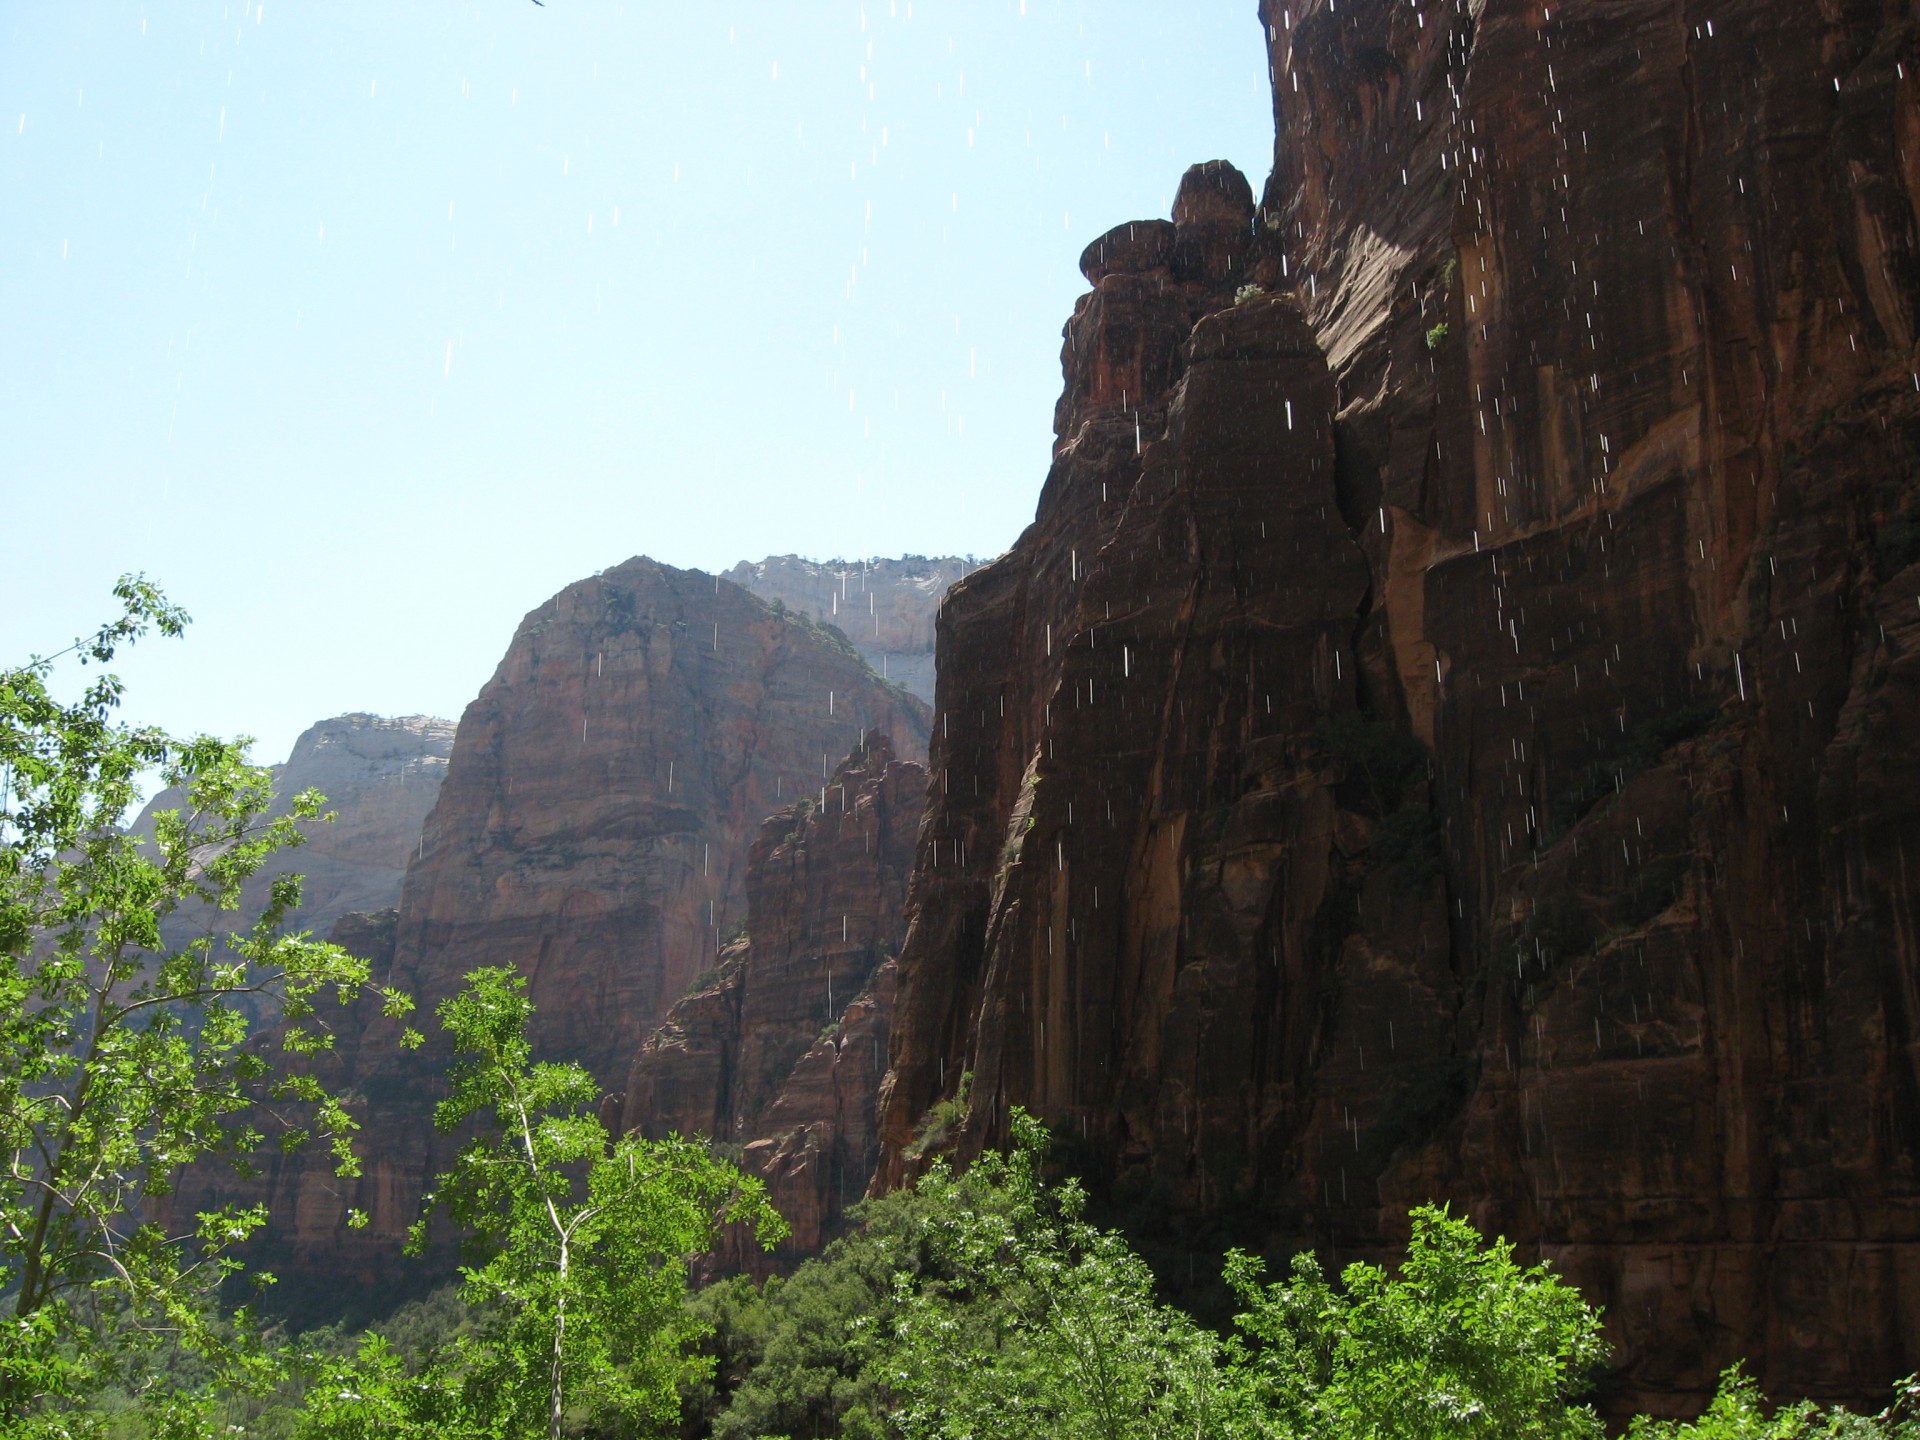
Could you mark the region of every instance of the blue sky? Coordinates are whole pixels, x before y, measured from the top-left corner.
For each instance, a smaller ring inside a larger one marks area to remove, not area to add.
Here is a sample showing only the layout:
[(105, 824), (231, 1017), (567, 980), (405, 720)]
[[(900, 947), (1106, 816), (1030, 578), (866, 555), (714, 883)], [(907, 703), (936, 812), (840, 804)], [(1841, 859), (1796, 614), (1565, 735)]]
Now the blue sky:
[(0, 569), (0, 659), (56, 649), (107, 612), (113, 577), (143, 569), (196, 616), (184, 641), (149, 641), (124, 664), (130, 719), (257, 738), (271, 760), (313, 719), (353, 709), (455, 716), (491, 672), (520, 616), (564, 584), (637, 553), (708, 570), (767, 554), (999, 553), (1029, 519), (1048, 462), (1061, 326), (1081, 290), (1078, 251), (1110, 224), (1166, 213), (1185, 165), (1221, 156), (1262, 182), (1272, 147), (1264, 58), (1253, 0), (834, 0), (676, 5), (575, 0), (259, 0), (10, 5), (0, 20), (0, 474), (7, 562)]

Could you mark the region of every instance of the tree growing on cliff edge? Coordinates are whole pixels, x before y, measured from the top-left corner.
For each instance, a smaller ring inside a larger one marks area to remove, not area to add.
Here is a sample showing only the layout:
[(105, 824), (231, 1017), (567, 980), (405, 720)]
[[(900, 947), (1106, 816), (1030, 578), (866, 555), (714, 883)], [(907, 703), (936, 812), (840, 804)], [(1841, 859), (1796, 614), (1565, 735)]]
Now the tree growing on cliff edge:
[[(468, 1235), (461, 1296), (482, 1317), (475, 1329), (412, 1374), (377, 1335), (354, 1358), (328, 1367), (311, 1387), (301, 1434), (314, 1440), (561, 1435), (569, 1423), (587, 1421), (613, 1434), (668, 1430), (678, 1415), (681, 1388), (704, 1364), (688, 1348), (703, 1328), (686, 1306), (689, 1258), (713, 1247), (724, 1225), (746, 1223), (769, 1248), (787, 1233), (759, 1183), (692, 1140), (609, 1136), (598, 1115), (599, 1089), (580, 1066), (535, 1061), (525, 1032), (533, 1010), (521, 975), (493, 967), (468, 974), (466, 988), (437, 1007), (459, 1055), (435, 1120), (444, 1131), (480, 1126), (427, 1196), (427, 1211), (445, 1214)], [(412, 1250), (424, 1248), (425, 1220), (414, 1227)]]
[[(311, 792), (269, 821), (270, 774), (248, 763), (245, 742), (177, 738), (115, 720), (124, 687), (103, 673), (67, 704), (52, 693), (55, 661), (103, 664), (150, 629), (178, 636), (189, 618), (143, 578), (127, 576), (114, 589), (123, 613), (59, 654), (0, 671), (0, 1206), (0, 1415), (12, 1434), (66, 1433), (61, 1414), (113, 1379), (140, 1391), (139, 1357), (161, 1346), (185, 1348), (231, 1384), (262, 1378), (272, 1367), (213, 1303), (217, 1284), (240, 1268), (228, 1252), (265, 1220), (262, 1209), (229, 1207), (168, 1226), (153, 1218), (181, 1167), (215, 1155), (243, 1170), (267, 1140), (255, 1117), (262, 1102), (278, 1110), (285, 1148), (316, 1136), (333, 1146), (342, 1175), (353, 1173), (349, 1116), (312, 1077), (288, 1072), (248, 1039), (244, 999), (275, 994), (287, 1023), (277, 1049), (290, 1058), (327, 1048), (331, 1038), (313, 1017), (321, 993), (348, 998), (367, 982), (366, 965), (334, 947), (278, 932), (300, 893), (297, 876), (276, 880), (267, 910), (229, 935), (204, 934), (179, 951), (164, 945), (160, 923), (191, 896), (228, 915), (238, 909), (242, 885), (276, 853), (301, 842), (300, 823), (318, 818), (323, 797)], [(151, 771), (187, 796), (184, 809), (159, 814), (149, 842), (127, 834), (120, 821)], [(387, 993), (389, 1013), (405, 1013), (406, 998)], [(146, 1397), (177, 1409), (179, 1397)]]

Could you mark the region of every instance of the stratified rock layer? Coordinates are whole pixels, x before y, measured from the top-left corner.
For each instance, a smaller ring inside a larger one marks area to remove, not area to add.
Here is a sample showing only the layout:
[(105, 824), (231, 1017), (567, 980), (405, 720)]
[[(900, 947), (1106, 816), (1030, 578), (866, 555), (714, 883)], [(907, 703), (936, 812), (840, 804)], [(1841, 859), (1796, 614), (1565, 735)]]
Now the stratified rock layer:
[[(702, 1133), (740, 1148), (746, 1167), (767, 1179), (771, 1197), (794, 1231), (773, 1261), (811, 1255), (838, 1231), (845, 1207), (863, 1194), (878, 1157), (874, 1106), (887, 1055), (895, 958), (903, 938), (906, 890), (927, 786), (924, 766), (895, 759), (887, 737), (871, 733), (837, 770), (819, 803), (806, 799), (769, 817), (749, 853), (746, 883), (748, 935), (728, 945), (718, 969), (678, 1003), (636, 1056), (627, 1082), (624, 1124), (647, 1135)], [(730, 1259), (755, 1270), (769, 1263), (758, 1251), (744, 1246)]]
[(949, 587), (975, 567), (972, 561), (953, 556), (932, 558), (913, 556), (818, 563), (791, 554), (737, 564), (724, 577), (761, 597), (842, 631), (877, 672), (931, 703), (934, 689), (934, 621), (939, 605)]
[(1262, 7), (1278, 124), (1275, 170), (1256, 215), (1219, 167), (1188, 173), (1174, 218), (1110, 231), (1082, 260), (1094, 287), (1070, 321), (1055, 457), (1034, 525), (1009, 555), (956, 587), (942, 613), (931, 799), (912, 890), (879, 1182), (899, 1179), (918, 1118), (973, 1072), (962, 1153), (1003, 1136), (1008, 1104), (1028, 1104), (1073, 1136), (1106, 1196), (1154, 1242), (1391, 1256), (1412, 1204), (1447, 1199), (1567, 1271), (1606, 1312), (1617, 1365), (1605, 1407), (1688, 1411), (1741, 1356), (1771, 1392), (1870, 1401), (1920, 1363), (1920, 940), (1908, 854), (1920, 854), (1920, 767), (1906, 742), (1920, 716), (1920, 368), (1915, 353), (1920, 47), (1891, 8), (1759, 0), (1717, 5), (1309, 0)]
[[(745, 919), (749, 846), (766, 815), (827, 786), (834, 762), (870, 730), (888, 734), (904, 754), (924, 755), (927, 715), (919, 700), (877, 680), (846, 640), (793, 614), (782, 616), (734, 584), (639, 558), (569, 587), (524, 619), (498, 670), (463, 716), (440, 797), (420, 836), (391, 931), (357, 920), (341, 938), (368, 948), (378, 978), (414, 995), (424, 1018), (478, 966), (505, 966), (524, 973), (536, 1012), (529, 1035), (540, 1059), (579, 1062), (616, 1093), (641, 1042)], [(397, 1048), (398, 1025), (361, 1010), (343, 1018), (326, 1077), (361, 1106), (364, 1177), (338, 1181), (322, 1156), (276, 1162), (251, 1189), (196, 1171), (175, 1206), (238, 1198), (267, 1201), (274, 1219), (256, 1257), (282, 1276), (285, 1294), (390, 1281), (426, 1180), (449, 1160), (454, 1144), (430, 1125), (449, 1054), (439, 1027), (427, 1018), (428, 1045), (416, 1053)], [(370, 1215), (366, 1229), (346, 1229), (349, 1206)]]

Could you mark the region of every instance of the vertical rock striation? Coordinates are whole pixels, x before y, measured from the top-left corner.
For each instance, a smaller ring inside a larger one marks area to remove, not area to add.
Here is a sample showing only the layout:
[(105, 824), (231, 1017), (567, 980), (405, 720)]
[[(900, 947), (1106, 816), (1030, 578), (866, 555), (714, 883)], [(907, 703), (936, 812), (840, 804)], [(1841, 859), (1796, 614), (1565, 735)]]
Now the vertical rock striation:
[[(746, 881), (747, 935), (727, 945), (718, 967), (679, 1002), (635, 1057), (626, 1086), (625, 1125), (651, 1136), (700, 1133), (739, 1148), (745, 1165), (766, 1179), (775, 1203), (794, 1229), (780, 1254), (787, 1259), (813, 1253), (835, 1233), (846, 1205), (862, 1195), (878, 1157), (874, 1104), (886, 1061), (895, 958), (903, 938), (906, 889), (925, 792), (925, 768), (895, 757), (887, 736), (874, 731), (839, 766), (819, 803), (806, 798), (765, 820), (748, 856)], [(765, 1265), (758, 1251), (744, 1251), (730, 1258), (753, 1269)]]
[[(616, 1094), (637, 1047), (745, 919), (749, 847), (765, 815), (830, 784), (832, 763), (872, 730), (887, 734), (905, 755), (924, 754), (927, 714), (919, 700), (878, 680), (844, 638), (792, 614), (783, 616), (732, 583), (639, 558), (567, 588), (523, 620), (499, 668), (462, 717), (439, 800), (425, 824), (392, 922), (354, 920), (342, 934), (376, 961), (375, 978), (413, 994), (424, 1018), (478, 966), (507, 966), (524, 973), (536, 1012), (529, 1036), (540, 1059), (581, 1063)], [(353, 1286), (376, 1287), (398, 1278), (398, 1251), (427, 1179), (447, 1162), (454, 1146), (430, 1124), (449, 1054), (437, 1025), (425, 1018), (428, 1045), (416, 1053), (397, 1048), (398, 1026), (362, 1009), (341, 1018), (326, 1077), (360, 1106), (364, 1176), (341, 1182), (324, 1157), (305, 1153), (271, 1163), (260, 1181), (243, 1187), (209, 1169), (192, 1173), (174, 1201), (194, 1210), (235, 1198), (268, 1202), (274, 1221), (255, 1258), (283, 1277), (287, 1305), (325, 1314)], [(365, 1230), (345, 1227), (349, 1206), (370, 1215)]]
[(499, 670), (464, 716), (446, 786), (425, 828), (401, 905), (394, 982), (423, 997), (445, 994), (476, 965), (513, 964), (526, 972), (537, 1013), (534, 1045), (547, 1058), (575, 1060), (617, 1084), (634, 1049), (745, 918), (746, 851), (766, 815), (828, 783), (832, 766), (870, 729), (888, 733), (910, 755), (924, 745), (926, 715), (915, 698), (882, 685), (845, 641), (795, 616), (782, 617), (730, 582), (638, 559), (568, 588), (524, 620)]
[(1190, 171), (1173, 218), (1113, 230), (1082, 261), (1094, 286), (1069, 323), (1055, 457), (1033, 526), (1009, 555), (956, 587), (943, 611), (931, 798), (912, 889), (879, 1183), (899, 1179), (918, 1117), (973, 1072), (962, 1154), (1000, 1137), (1009, 1103), (1032, 1105), (1072, 1137), (1111, 1201), (1147, 1227), (1349, 1254), (1390, 1254), (1410, 1205), (1443, 1198), (1557, 1263), (1606, 1309), (1618, 1367), (1605, 1406), (1685, 1412), (1743, 1355), (1771, 1392), (1870, 1401), (1920, 1362), (1920, 957), (1909, 853), (1920, 853), (1920, 771), (1901, 737), (1920, 722), (1920, 361), (1916, 356), (1919, 37), (1905, 13), (1879, 4), (1312, 0), (1261, 7), (1278, 123), (1274, 171), (1256, 213), (1219, 168), (1204, 192)]

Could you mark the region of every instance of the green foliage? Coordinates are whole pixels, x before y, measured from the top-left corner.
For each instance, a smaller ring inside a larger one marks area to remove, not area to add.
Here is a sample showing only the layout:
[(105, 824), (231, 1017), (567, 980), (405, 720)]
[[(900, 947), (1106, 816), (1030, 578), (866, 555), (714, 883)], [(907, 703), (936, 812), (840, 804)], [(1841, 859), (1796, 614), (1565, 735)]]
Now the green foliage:
[(1181, 1313), (1154, 1301), (1151, 1274), (1117, 1234), (1085, 1223), (1079, 1185), (1048, 1186), (1040, 1175), (1048, 1138), (1040, 1123), (1016, 1112), (1014, 1150), (1007, 1156), (989, 1154), (958, 1176), (941, 1161), (917, 1185), (859, 1206), (859, 1229), (785, 1280), (770, 1280), (762, 1293), (739, 1281), (695, 1301), (714, 1318), (718, 1387), (690, 1397), (690, 1431), (729, 1440), (768, 1435), (795, 1437), (1138, 1436), (1242, 1433), (1229, 1414), (1235, 1398), (1214, 1363), (1219, 1344)]
[[(1155, 1299), (1152, 1275), (1119, 1235), (1087, 1223), (1079, 1184), (1044, 1182), (1045, 1129), (1016, 1110), (1011, 1153), (985, 1155), (961, 1176), (940, 1162), (914, 1188), (861, 1206), (859, 1229), (783, 1282), (729, 1282), (694, 1301), (710, 1328), (711, 1376), (688, 1394), (685, 1434), (717, 1437), (906, 1437), (911, 1440), (1020, 1435), (1091, 1437), (1211, 1436), (1269, 1440), (1433, 1440), (1455, 1437), (1597, 1440), (1603, 1432), (1592, 1411), (1573, 1402), (1605, 1358), (1598, 1314), (1544, 1266), (1520, 1267), (1505, 1241), (1484, 1242), (1467, 1221), (1432, 1206), (1415, 1211), (1408, 1254), (1398, 1271), (1355, 1263), (1332, 1281), (1310, 1254), (1296, 1257), (1286, 1281), (1265, 1285), (1258, 1260), (1233, 1252), (1225, 1276), (1245, 1308), (1226, 1342)], [(1773, 1431), (1653, 1429), (1644, 1440), (1759, 1440)], [(1920, 1440), (1914, 1431), (1832, 1429), (1812, 1434)]]
[(810, 796), (802, 796), (792, 805), (793, 823), (780, 842), (785, 845), (793, 845), (799, 843), (804, 837), (808, 820), (816, 808), (816, 801)]
[(1575, 1291), (1539, 1266), (1522, 1270), (1504, 1240), (1485, 1245), (1470, 1224), (1437, 1207), (1414, 1210), (1412, 1239), (1399, 1277), (1364, 1262), (1348, 1266), (1335, 1290), (1311, 1255), (1296, 1256), (1287, 1281), (1262, 1286), (1259, 1262), (1237, 1251), (1228, 1257), (1227, 1280), (1248, 1310), (1235, 1321), (1247, 1339), (1235, 1367), (1283, 1433), (1369, 1440), (1439, 1440), (1443, 1437), (1599, 1437), (1603, 1432), (1591, 1410), (1570, 1403), (1606, 1358), (1598, 1316)]
[[(738, 956), (723, 956), (719, 962), (702, 970), (691, 980), (683, 993), (683, 999), (721, 986), (737, 973), (739, 966)], [(743, 923), (727, 943), (746, 938), (745, 928)]]
[(789, 607), (777, 597), (767, 603), (770, 613), (783, 623), (795, 626), (809, 634), (828, 648), (865, 663), (861, 654), (841, 628), (827, 620), (818, 619), (805, 611)]
[(1429, 328), (1425, 334), (1425, 340), (1426, 348), (1431, 352), (1437, 352), (1446, 341), (1450, 333), (1450, 325), (1445, 322), (1440, 322)]
[(1809, 1400), (1770, 1411), (1755, 1382), (1736, 1365), (1721, 1375), (1719, 1388), (1706, 1413), (1695, 1422), (1659, 1421), (1637, 1416), (1628, 1430), (1629, 1440), (1916, 1440), (1920, 1435), (1920, 1384), (1911, 1376), (1897, 1387), (1897, 1403), (1876, 1417), (1859, 1416), (1837, 1407), (1827, 1412)]
[[(113, 718), (124, 689), (112, 674), (99, 676), (70, 704), (49, 689), (56, 659), (102, 664), (150, 629), (178, 636), (188, 619), (146, 580), (124, 576), (115, 589), (123, 614), (60, 654), (0, 672), (0, 1146), (0, 1287), (10, 1319), (0, 1330), (0, 1414), (16, 1432), (67, 1425), (77, 1404), (117, 1380), (177, 1434), (201, 1423), (207, 1406), (187, 1394), (162, 1394), (142, 1382), (148, 1358), (179, 1347), (228, 1386), (264, 1388), (276, 1373), (242, 1315), (222, 1324), (212, 1298), (239, 1266), (228, 1252), (266, 1220), (258, 1206), (156, 1220), (181, 1167), (215, 1156), (245, 1174), (269, 1139), (255, 1123), (255, 1103), (270, 1099), (289, 1125), (275, 1141), (284, 1150), (318, 1137), (331, 1145), (340, 1175), (355, 1174), (347, 1112), (312, 1076), (283, 1069), (270, 1049), (249, 1045), (247, 1006), (273, 995), (286, 1022), (276, 1048), (286, 1057), (309, 1055), (332, 1044), (314, 1009), (318, 997), (349, 1001), (368, 980), (365, 961), (279, 928), (300, 897), (298, 877), (276, 879), (265, 911), (232, 934), (203, 933), (179, 951), (166, 948), (160, 924), (191, 899), (228, 914), (239, 909), (242, 886), (321, 814), (322, 796), (308, 791), (272, 820), (270, 773), (247, 762), (245, 744), (131, 728)], [(159, 813), (150, 843), (120, 826), (148, 771), (185, 794), (185, 808)], [(388, 1014), (405, 1014), (406, 997), (385, 991)]]
[[(701, 1327), (685, 1304), (688, 1257), (712, 1247), (725, 1224), (747, 1223), (768, 1246), (786, 1232), (759, 1184), (694, 1141), (610, 1137), (597, 1117), (599, 1091), (581, 1067), (534, 1061), (525, 1030), (532, 1012), (521, 976), (499, 968), (473, 971), (465, 988), (437, 1009), (459, 1053), (435, 1125), (450, 1132), (479, 1127), (427, 1198), (428, 1209), (453, 1219), (469, 1236), (461, 1294), (479, 1321), (415, 1369), (378, 1334), (368, 1335), (355, 1355), (324, 1368), (312, 1387), (301, 1435), (313, 1437), (548, 1435), (556, 1440), (571, 1422), (657, 1431), (677, 1416), (680, 1390), (698, 1364), (685, 1353)], [(425, 1219), (414, 1229), (414, 1249), (425, 1244)]]
[(916, 1159), (939, 1148), (953, 1131), (964, 1121), (969, 1103), (972, 1072), (961, 1073), (954, 1096), (936, 1102), (922, 1119), (913, 1139), (904, 1150), (908, 1158)]
[(1243, 1428), (1234, 1418), (1236, 1399), (1216, 1361), (1218, 1341), (1183, 1313), (1155, 1300), (1152, 1273), (1121, 1236), (1084, 1220), (1085, 1195), (1076, 1181), (1048, 1187), (1040, 1176), (1047, 1135), (1041, 1122), (1014, 1111), (1014, 1147), (1005, 1155), (985, 1154), (974, 1168), (998, 1195), (991, 1205), (977, 1205), (943, 1167), (921, 1180), (921, 1196), (937, 1217), (923, 1237), (937, 1268), (895, 1282), (896, 1315), (875, 1364), (890, 1401), (890, 1430), (909, 1439), (1040, 1434), (1090, 1440), (1232, 1434)]
[(1427, 753), (1419, 742), (1389, 724), (1354, 712), (1343, 712), (1331, 717), (1319, 738), (1325, 753), (1344, 768), (1341, 801), (1379, 821), (1369, 850), (1373, 861), (1384, 867), (1398, 884), (1422, 886), (1443, 869), (1438, 821), (1431, 808), (1421, 802), (1417, 783), (1427, 775)]
[(795, 1440), (872, 1432), (889, 1408), (876, 1363), (898, 1320), (900, 1294), (934, 1273), (937, 1263), (926, 1238), (955, 1204), (977, 1210), (1007, 1203), (978, 1169), (952, 1181), (953, 1190), (903, 1189), (856, 1206), (858, 1228), (784, 1280), (774, 1277), (760, 1291), (744, 1280), (713, 1287), (694, 1299), (695, 1310), (714, 1327), (707, 1348), (716, 1361), (712, 1379), (689, 1397), (689, 1418), (709, 1424), (717, 1440), (745, 1440), (764, 1435), (785, 1435)]

